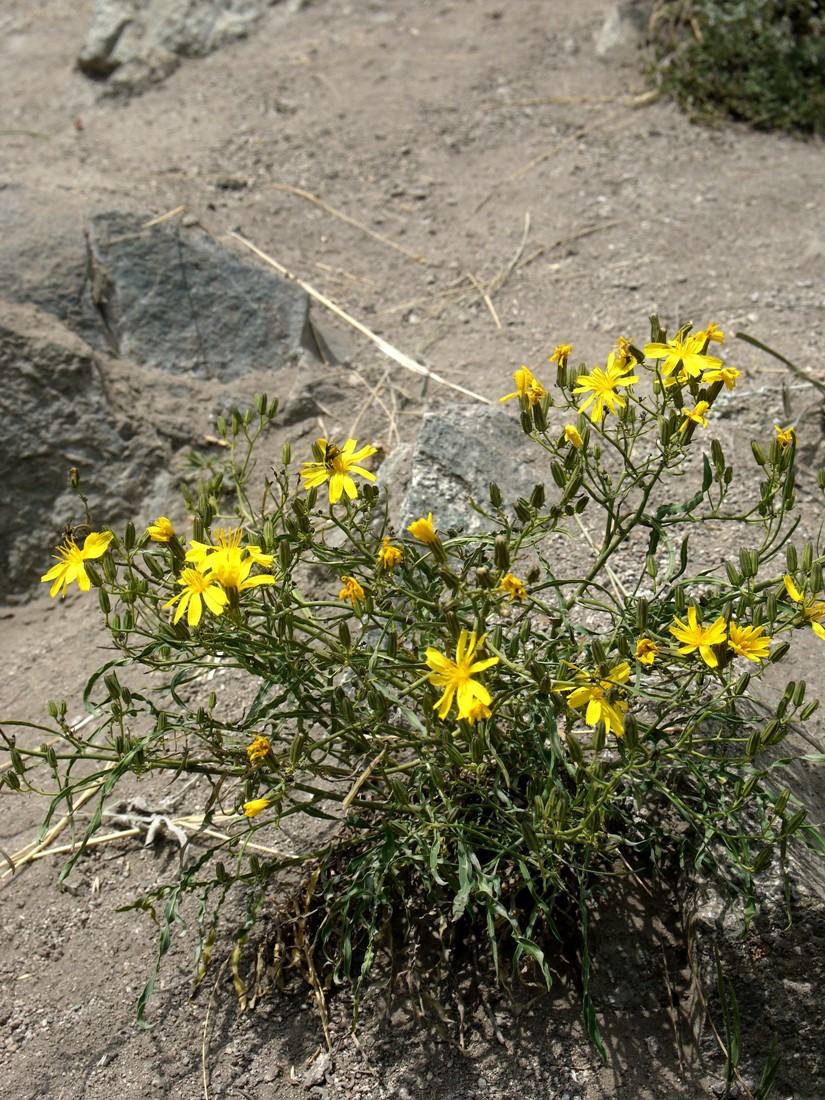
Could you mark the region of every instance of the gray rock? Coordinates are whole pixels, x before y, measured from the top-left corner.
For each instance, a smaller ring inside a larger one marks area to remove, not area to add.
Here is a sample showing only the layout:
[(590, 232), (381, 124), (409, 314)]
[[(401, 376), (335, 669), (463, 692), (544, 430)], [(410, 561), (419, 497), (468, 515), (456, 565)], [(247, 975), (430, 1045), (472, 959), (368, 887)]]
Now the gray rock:
[(304, 291), (261, 267), (242, 260), (203, 233), (166, 223), (144, 229), (144, 219), (125, 213), (108, 213), (91, 219), (88, 228), (90, 289), (110, 350), (136, 364), (175, 374), (193, 372), (200, 378), (233, 379), (251, 371), (274, 370), (303, 348), (314, 348), (314, 338), (308, 321), (309, 301)]
[(86, 36), (77, 59), (78, 67), (89, 76), (112, 79), (110, 90), (138, 91), (168, 75), (176, 68), (182, 58), (204, 56), (228, 40), (244, 36), (260, 17), (262, 5), (252, 0), (97, 0)]
[(28, 302), (55, 316), (93, 347), (106, 348), (99, 315), (94, 306), (89, 288), (88, 257), (85, 230), (88, 215), (87, 204), (65, 190), (47, 194), (14, 183), (0, 191), (0, 296), (19, 302)]
[(604, 22), (595, 36), (595, 51), (598, 56), (603, 56), (621, 51), (638, 50), (647, 28), (651, 12), (650, 0), (624, 0), (611, 8)]
[[(499, 485), (505, 506), (520, 496), (529, 496), (536, 482), (542, 480), (540, 458), (544, 453), (522, 433), (518, 418), (499, 409), (476, 405), (463, 405), (425, 414), (418, 439), (411, 451), (399, 448), (381, 468), (382, 483), (392, 486), (392, 497), (402, 500), (397, 521), (401, 528), (432, 511), (437, 530), (461, 526), (467, 534), (491, 528), (492, 524), (472, 509), (467, 496), (475, 498), (482, 507), (489, 507), (488, 485), (493, 480)], [(399, 487), (407, 478), (408, 485), (402, 499)]]
[(25, 187), (9, 187), (0, 192), (0, 296), (31, 303), (52, 314), (95, 349), (116, 354), (138, 365), (177, 375), (189, 373), (201, 378), (232, 380), (250, 371), (266, 372), (284, 367), (302, 350), (316, 351), (315, 337), (309, 322), (309, 299), (303, 290), (254, 261), (237, 255), (200, 230), (167, 222), (144, 229), (149, 216), (115, 212), (89, 217), (85, 206), (71, 196), (33, 194)]
[(52, 317), (33, 306), (3, 301), (0, 310), (0, 416), (7, 427), (0, 438), (0, 480), (4, 488), (0, 501), (0, 598), (8, 598), (37, 583), (54, 562), (50, 556), (61, 539), (64, 526), (85, 523), (83, 506), (69, 486), (69, 469), (76, 467), (81, 475), (84, 490), (95, 505), (93, 521), (97, 526), (130, 518), (168, 454), (150, 427), (135, 421), (127, 411), (110, 403), (101, 360), (91, 348)]
[[(130, 94), (141, 91), (169, 75), (184, 58), (203, 57), (229, 41), (243, 37), (255, 26), (272, 0), (132, 0), (97, 0), (85, 38), (77, 59), (78, 67), (89, 76), (107, 81), (106, 90), (113, 93)], [(292, 2), (284, 6), (284, 14), (291, 14), (302, 5)]]

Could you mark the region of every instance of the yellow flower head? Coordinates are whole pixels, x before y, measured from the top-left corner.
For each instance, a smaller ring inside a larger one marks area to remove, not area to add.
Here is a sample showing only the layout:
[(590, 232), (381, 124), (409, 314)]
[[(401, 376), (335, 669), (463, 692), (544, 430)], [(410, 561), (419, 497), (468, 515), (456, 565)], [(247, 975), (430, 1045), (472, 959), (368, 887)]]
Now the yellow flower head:
[(577, 428), (571, 424), (567, 424), (564, 428), (564, 440), (578, 450), (583, 446), (583, 439)]
[(527, 592), (522, 582), (512, 573), (509, 573), (503, 577), (499, 586), (499, 590), (506, 593), (511, 601), (518, 599), (523, 600), (527, 598)]
[(781, 448), (785, 448), (795, 442), (797, 437), (793, 425), (783, 429), (777, 423), (774, 426), (778, 442)]
[(617, 392), (618, 386), (627, 387), (639, 381), (638, 376), (626, 373), (631, 369), (625, 360), (617, 361), (615, 354), (611, 352), (604, 371), (597, 367), (589, 374), (580, 375), (576, 380), (577, 386), (572, 390), (573, 394), (591, 394), (579, 409), (583, 413), (592, 403), (591, 420), (595, 423), (600, 423), (605, 413), (605, 404), (612, 413), (617, 414), (617, 407), (624, 408), (627, 403), (625, 398)]
[(216, 616), (221, 615), (228, 601), (228, 596), (213, 573), (205, 574), (199, 570), (186, 568), (176, 582), (183, 587), (183, 591), (163, 605), (165, 610), (180, 600), (172, 622), (177, 623), (188, 608), (187, 620), (189, 627), (196, 627), (202, 618), (203, 604)]
[(573, 349), (573, 344), (564, 343), (556, 346), (550, 358), (550, 362), (556, 362), (561, 369), (566, 366), (570, 355)]
[(476, 721), (485, 720), (491, 716), (492, 712), (491, 708), (476, 698), (471, 705), (468, 713), (466, 719), (472, 727)]
[(270, 742), (268, 738), (264, 736), (256, 736), (253, 742), (248, 746), (246, 751), (250, 761), (253, 763), (267, 756), (270, 751)]
[(240, 527), (233, 529), (218, 528), (215, 533), (215, 545), (205, 544), (192, 540), (191, 548), (186, 555), (186, 560), (195, 562), (197, 569), (205, 574), (213, 575), (228, 593), (238, 594), (253, 587), (275, 583), (275, 578), (270, 574), (249, 575), (255, 563), (268, 568), (274, 560), (274, 555), (263, 553), (258, 545), (241, 546), (243, 532)]
[(635, 649), (634, 655), (639, 662), (648, 666), (652, 666), (659, 652), (659, 648), (651, 639), (645, 638), (640, 638), (637, 642)]
[(680, 430), (684, 431), (691, 422), (696, 424), (704, 428), (708, 428), (708, 420), (704, 414), (710, 409), (710, 404), (704, 400), (698, 402), (692, 410), (683, 407), (681, 411), (685, 419)]
[(431, 511), (426, 519), (422, 518), (418, 519), (408, 526), (407, 530), (413, 537), (426, 544), (432, 545), (438, 542), (439, 538), (433, 526), (433, 514)]
[(706, 326), (704, 333), (705, 340), (709, 343), (716, 342), (723, 346), (725, 339), (724, 334), (721, 330), (715, 323), (711, 323)]
[(680, 654), (687, 655), (698, 650), (703, 660), (710, 668), (718, 667), (718, 658), (712, 647), (723, 643), (726, 638), (726, 620), (720, 616), (708, 627), (702, 627), (697, 618), (697, 607), (691, 604), (687, 612), (688, 623), (686, 624), (676, 616), (669, 630), (683, 644), (679, 649)]
[(152, 541), (163, 542), (168, 542), (175, 537), (175, 532), (172, 524), (168, 518), (161, 516), (154, 523), (148, 526), (147, 531)]
[(352, 475), (356, 474), (370, 481), (376, 481), (376, 475), (357, 464), (376, 453), (377, 448), (367, 445), (356, 451), (357, 441), (349, 438), (341, 450), (322, 438), (317, 441), (317, 446), (324, 456), (321, 462), (304, 462), (301, 474), (306, 489), (322, 486), (329, 479), (329, 504), (336, 504), (344, 493), (350, 499), (357, 497), (357, 489)]
[(76, 580), (81, 591), (88, 591), (92, 585), (84, 565), (85, 561), (101, 557), (106, 550), (113, 536), (111, 532), (91, 532), (86, 537), (82, 548), (78, 547), (73, 537), (69, 537), (57, 550), (58, 563), (41, 577), (41, 582), (52, 582), (49, 595), (53, 598), (62, 587), (61, 598), (65, 597), (67, 585)]
[(379, 566), (385, 570), (390, 570), (403, 560), (403, 553), (402, 549), (391, 544), (389, 538), (385, 536), (382, 541), (382, 546), (378, 552), (377, 558)]
[(616, 342), (616, 351), (617, 359), (627, 362), (634, 358), (633, 354), (631, 350), (632, 340), (620, 335)]
[(664, 360), (660, 368), (662, 376), (666, 378), (679, 368), (689, 377), (698, 377), (705, 370), (716, 369), (722, 366), (722, 359), (702, 354), (707, 338), (703, 330), (690, 336), (677, 334), (675, 338), (665, 343), (648, 343), (644, 348), (645, 357), (657, 360)]
[(602, 720), (608, 732), (613, 732), (618, 738), (624, 734), (624, 715), (628, 706), (627, 702), (616, 697), (616, 688), (628, 681), (631, 670), (628, 662), (621, 662), (612, 668), (604, 679), (595, 679), (592, 673), (584, 671), (578, 673), (576, 686), (560, 689), (569, 692), (568, 705), (572, 710), (586, 707), (585, 722), (594, 727)]
[(791, 599), (800, 605), (800, 609), (810, 623), (813, 630), (819, 637), (825, 639), (825, 629), (819, 621), (825, 617), (825, 602), (805, 599), (804, 593), (800, 592), (789, 575), (785, 575), (783, 579), (786, 590)]
[(429, 682), (444, 689), (442, 696), (434, 706), (441, 719), (445, 719), (455, 697), (457, 697), (458, 719), (468, 719), (474, 703), (478, 702), (489, 708), (491, 701), (490, 694), (484, 686), (473, 678), (474, 674), (481, 672), (498, 663), (498, 656), (478, 661), (474, 660), (477, 652), (484, 644), (486, 634), (476, 640), (476, 633), (462, 630), (456, 648), (456, 656), (454, 661), (430, 646), (426, 651), (426, 662), (431, 671), (428, 676)]
[(269, 798), (260, 798), (248, 801), (243, 804), (242, 810), (245, 816), (250, 819), (256, 816), (266, 809), (270, 802)]
[(707, 371), (702, 375), (702, 383), (711, 384), (717, 382), (724, 382), (726, 388), (731, 391), (735, 388), (737, 379), (742, 376), (740, 371), (732, 367), (720, 367), (720, 368)]
[(516, 398), (527, 398), (531, 407), (547, 394), (541, 384), (527, 367), (523, 367), (514, 373), (514, 379), (517, 387), (516, 391), (499, 399), (501, 403)]
[(363, 588), (356, 578), (349, 576), (342, 576), (343, 587), (339, 593), (339, 599), (343, 600), (349, 599), (354, 607), (365, 599), (365, 594)]
[(729, 646), (737, 654), (757, 663), (767, 658), (771, 639), (769, 636), (763, 635), (764, 627), (758, 626), (740, 627), (732, 621), (729, 625)]

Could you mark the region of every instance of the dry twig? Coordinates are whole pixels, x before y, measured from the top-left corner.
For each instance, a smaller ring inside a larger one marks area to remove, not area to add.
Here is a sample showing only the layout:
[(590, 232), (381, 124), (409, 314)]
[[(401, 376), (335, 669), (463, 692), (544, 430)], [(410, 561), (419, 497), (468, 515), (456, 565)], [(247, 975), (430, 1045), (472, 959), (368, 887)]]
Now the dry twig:
[(368, 338), (386, 355), (404, 368), (473, 399), (486, 404), (492, 403), (489, 399), (457, 384), (450, 382), (413, 359), (373, 332), (311, 286), (291, 273), (279, 263), (238, 233), (230, 232), (229, 236), (237, 240), (286, 278), (294, 282), (315, 300)]

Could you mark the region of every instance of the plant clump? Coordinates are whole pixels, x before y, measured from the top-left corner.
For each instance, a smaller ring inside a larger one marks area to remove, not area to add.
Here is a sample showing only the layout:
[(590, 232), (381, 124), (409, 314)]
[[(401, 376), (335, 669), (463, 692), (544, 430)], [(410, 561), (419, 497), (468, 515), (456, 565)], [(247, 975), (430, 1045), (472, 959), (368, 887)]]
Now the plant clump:
[[(105, 800), (131, 776), (199, 777), (206, 803), (176, 877), (153, 888), (134, 904), (160, 914), (162, 957), (185, 894), (199, 895), (199, 975), (209, 959), (222, 903), (236, 885), (247, 893), (247, 921), (235, 932), (239, 952), (260, 910), (288, 875), (299, 874), (300, 919), (286, 918), (278, 934), (300, 950), (317, 989), (363, 988), (379, 952), (416, 954), (427, 929), (461, 929), (485, 949), (499, 980), (551, 985), (553, 954), (574, 923), (581, 953), (585, 1023), (598, 1044), (596, 1013), (590, 998), (588, 925), (605, 877), (637, 871), (663, 875), (672, 861), (701, 875), (720, 872), (734, 890), (752, 900), (760, 871), (781, 860), (794, 833), (822, 852), (822, 841), (793, 791), (783, 784), (776, 746), (817, 708), (802, 682), (789, 681), (768, 720), (748, 704), (752, 684), (785, 658), (797, 630), (825, 636), (822, 548), (796, 545), (796, 438), (792, 425), (777, 426), (752, 443), (759, 490), (750, 501), (730, 492), (737, 473), (712, 434), (711, 415), (721, 393), (734, 391), (742, 374), (720, 358), (724, 336), (715, 325), (668, 335), (654, 316), (648, 343), (619, 338), (604, 366), (572, 366), (570, 344), (555, 348), (543, 382), (526, 366), (515, 372), (518, 427), (542, 450), (548, 478), (527, 497), (506, 504), (496, 483), (473, 506), (488, 526), (480, 535), (440, 529), (437, 508), (397, 531), (369, 464), (375, 448), (319, 439), (296, 477), (289, 444), (255, 500), (250, 487), (256, 449), (278, 406), (260, 394), (254, 408), (219, 422), (227, 462), (188, 494), (193, 526), (185, 535), (162, 516), (140, 534), (130, 523), (121, 534), (91, 520), (82, 550), (70, 539), (44, 578), (54, 595), (73, 581), (95, 592), (116, 653), (90, 681), (86, 698), (93, 720), (80, 731), (68, 724), (66, 703), (50, 704), (51, 723), (35, 728), (53, 740), (24, 746), (6, 720), (1, 735), (12, 765), (0, 777), (11, 791), (40, 790), (50, 801), (47, 815), (74, 813), (90, 792), (98, 801), (66, 872), (101, 825)], [(307, 844), (288, 853), (272, 848), (263, 831), (295, 819), (307, 822)], [(244, 705), (229, 708), (208, 685), (216, 664), (243, 677)], [(742, 549), (731, 559), (713, 557), (701, 537), (724, 526), (734, 527)], [(569, 540), (575, 568), (564, 566), (559, 541)], [(145, 689), (126, 686), (134, 670), (146, 672)], [(246, 988), (233, 953), (236, 987)]]
[(825, 134), (825, 13), (817, 0), (659, 0), (650, 19), (650, 31), (657, 57), (654, 78), (665, 93), (672, 95), (695, 117), (706, 122), (729, 117), (763, 130), (782, 130), (807, 135)]

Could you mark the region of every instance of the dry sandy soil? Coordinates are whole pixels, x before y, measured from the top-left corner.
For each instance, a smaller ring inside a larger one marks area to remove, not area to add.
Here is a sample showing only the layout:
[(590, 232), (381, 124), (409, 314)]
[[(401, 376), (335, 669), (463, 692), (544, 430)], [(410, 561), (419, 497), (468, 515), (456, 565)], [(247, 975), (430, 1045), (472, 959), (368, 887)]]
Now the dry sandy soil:
[[(130, 101), (109, 100), (73, 66), (93, 5), (75, 0), (5, 0), (0, 15), (0, 189), (23, 184), (48, 205), (58, 192), (82, 198), (92, 211), (117, 208), (155, 217), (182, 206), (220, 241), (235, 229), (397, 346), (451, 381), (495, 400), (522, 362), (537, 367), (562, 340), (590, 363), (601, 363), (619, 332), (642, 341), (654, 309), (672, 329), (685, 320), (749, 331), (822, 379), (821, 349), (825, 335), (825, 151), (822, 146), (730, 128), (698, 129), (669, 104), (644, 97), (645, 56), (630, 44), (600, 55), (593, 46), (612, 9), (604, 0), (314, 0), (289, 18), (274, 7), (257, 33), (199, 61), (186, 61), (165, 83)], [(14, 1100), (181, 1097), (436, 1097), (453, 1100), (705, 1097), (722, 1094), (713, 1040), (696, 1041), (678, 999), (685, 992), (683, 947), (674, 933), (670, 899), (640, 915), (626, 900), (599, 933), (626, 954), (624, 977), (608, 965), (598, 981), (608, 1061), (604, 1066), (582, 1036), (575, 983), (563, 978), (550, 998), (516, 1013), (495, 1002), (503, 1044), (480, 1007), (461, 1046), (454, 1017), (419, 1028), (401, 1002), (385, 1020), (379, 998), (363, 1020), (359, 1046), (349, 1038), (344, 1000), (332, 1007), (333, 1057), (322, 1074), (322, 1035), (310, 995), (264, 997), (252, 1012), (239, 1013), (230, 983), (209, 981), (189, 999), (192, 937), (177, 936), (148, 1015), (154, 1030), (136, 1028), (134, 1004), (154, 958), (154, 929), (147, 916), (116, 910), (174, 867), (174, 848), (135, 841), (100, 847), (79, 864), (61, 893), (55, 887), (60, 858), (47, 858), (2, 881), (0, 902), (4, 949), (0, 967), (0, 1095)], [(81, 714), (83, 684), (102, 656), (93, 608), (75, 595), (56, 605), (40, 596), (2, 612), (0, 716), (39, 721), (48, 698), (66, 698), (70, 715)], [(387, 449), (414, 437), (423, 409), (456, 401), (455, 392), (404, 372), (364, 338), (317, 307), (314, 315), (342, 362), (328, 367), (328, 433), (344, 434), (366, 404), (365, 381), (382, 395), (361, 426)], [(765, 437), (783, 414), (784, 383), (809, 469), (822, 459), (818, 392), (751, 347), (730, 339), (726, 355), (746, 376), (714, 426), (745, 462), (751, 436)], [(14, 853), (35, 835), (45, 804), (4, 794), (0, 811), (0, 847)], [(790, 1019), (781, 1095), (814, 1100), (801, 1024)], [(178, 408), (170, 392), (169, 411), (197, 442), (213, 410)], [(810, 483), (801, 485), (808, 529), (817, 531), (822, 501)], [(319, 434), (315, 420), (294, 428), (296, 446)], [(821, 665), (803, 653), (798, 667), (816, 682)], [(473, 282), (485, 284), (505, 273), (487, 303)]]

